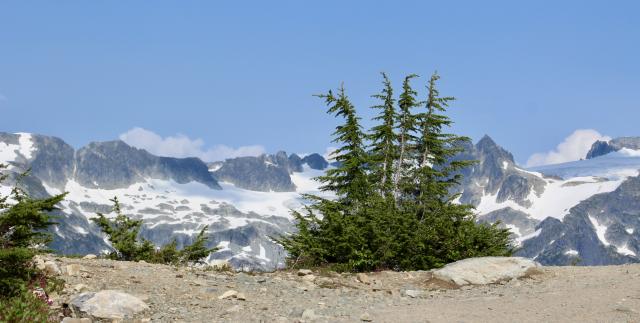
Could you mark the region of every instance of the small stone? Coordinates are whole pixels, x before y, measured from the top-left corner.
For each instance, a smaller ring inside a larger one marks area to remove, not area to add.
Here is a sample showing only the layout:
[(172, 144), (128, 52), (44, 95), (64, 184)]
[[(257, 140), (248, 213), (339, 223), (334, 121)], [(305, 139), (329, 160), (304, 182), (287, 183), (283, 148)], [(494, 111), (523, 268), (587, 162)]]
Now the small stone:
[(364, 284), (370, 285), (369, 284), (371, 283), (369, 278), (366, 274), (362, 273), (358, 273), (356, 277), (358, 281)]
[(300, 271), (299, 269), (297, 273), (298, 275), (299, 276), (304, 276), (309, 275), (313, 273), (311, 270), (307, 269), (300, 269)]
[(49, 274), (52, 275), (57, 275), (61, 274), (61, 272), (58, 266), (55, 262), (51, 261), (45, 261), (44, 264), (44, 271)]
[(94, 254), (88, 254), (84, 256), (83, 259), (89, 259), (87, 260), (95, 259), (98, 257)]
[(319, 277), (315, 279), (314, 282), (317, 286), (324, 288), (334, 288), (336, 285), (332, 278), (325, 277)]
[(44, 271), (46, 267), (45, 264), (45, 262), (41, 256), (37, 255), (33, 257), (33, 259), (35, 266), (38, 270)]
[(228, 290), (218, 297), (218, 299), (222, 300), (223, 299), (232, 298), (236, 298), (238, 294), (238, 292), (234, 290)]
[(412, 298), (418, 298), (424, 295), (424, 292), (420, 290), (405, 290), (403, 294)]
[(236, 313), (238, 312), (243, 308), (239, 305), (235, 305), (225, 310), (225, 313)]
[(636, 313), (636, 311), (628, 307), (624, 306), (617, 306), (615, 310), (619, 312), (626, 313)]
[(143, 260), (139, 260), (138, 263), (143, 264), (147, 264), (147, 262)]
[(246, 299), (246, 297), (244, 293), (238, 293), (236, 297), (239, 300), (245, 301)]
[(316, 314), (315, 314), (314, 310), (310, 309), (305, 309), (302, 314), (301, 318), (304, 320), (313, 320), (317, 318)]
[(73, 290), (76, 292), (83, 292), (87, 290), (88, 288), (88, 286), (84, 284), (78, 284), (73, 286)]
[(266, 278), (262, 277), (261, 277), (256, 280), (258, 284), (259, 283), (264, 283), (268, 280)]
[(316, 276), (312, 274), (308, 274), (310, 275), (306, 275), (302, 277), (302, 280), (305, 281), (313, 282), (316, 278)]
[(92, 323), (92, 320), (88, 318), (78, 318), (66, 317), (60, 322), (65, 323)]
[(366, 322), (371, 322), (372, 320), (369, 314), (369, 313), (364, 312), (366, 313), (364, 313), (360, 316), (360, 320)]
[(70, 276), (78, 276), (84, 268), (81, 265), (77, 264), (72, 264), (65, 266), (66, 274)]

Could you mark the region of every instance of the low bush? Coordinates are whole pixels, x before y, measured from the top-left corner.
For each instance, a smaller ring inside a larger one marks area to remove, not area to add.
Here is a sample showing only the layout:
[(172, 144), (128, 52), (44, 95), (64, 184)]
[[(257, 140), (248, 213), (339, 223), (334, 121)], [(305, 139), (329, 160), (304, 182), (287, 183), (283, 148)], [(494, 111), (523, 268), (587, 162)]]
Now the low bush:
[(110, 259), (128, 261), (145, 261), (151, 263), (157, 263), (179, 265), (183, 265), (191, 263), (202, 263), (209, 254), (218, 250), (218, 248), (207, 248), (205, 244), (207, 240), (206, 233), (209, 226), (205, 226), (196, 237), (192, 244), (184, 246), (182, 250), (178, 250), (176, 239), (160, 248), (156, 248), (152, 242), (143, 238), (138, 238), (142, 224), (142, 220), (133, 220), (122, 213), (120, 202), (116, 197), (110, 200), (114, 203), (113, 210), (116, 214), (115, 218), (111, 219), (107, 218), (104, 214), (98, 213), (96, 218), (91, 219), (106, 234), (114, 249), (108, 256)]

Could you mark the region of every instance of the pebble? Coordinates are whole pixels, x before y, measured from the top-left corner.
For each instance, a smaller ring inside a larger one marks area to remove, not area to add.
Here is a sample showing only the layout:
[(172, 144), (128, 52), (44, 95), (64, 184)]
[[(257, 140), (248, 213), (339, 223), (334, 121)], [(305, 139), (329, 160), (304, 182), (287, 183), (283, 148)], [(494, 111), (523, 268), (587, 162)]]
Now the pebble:
[(314, 311), (315, 310), (309, 309), (305, 309), (302, 314), (301, 318), (304, 320), (313, 320), (317, 318), (317, 316)]
[(232, 298), (236, 298), (238, 294), (238, 292), (234, 290), (228, 290), (218, 297), (218, 299), (222, 300), (223, 299)]
[(300, 271), (299, 269), (297, 273), (298, 275), (299, 276), (304, 276), (309, 275), (313, 273), (311, 270), (307, 269), (300, 269)]
[(358, 273), (356, 277), (358, 281), (364, 284), (365, 284), (369, 285), (371, 282), (369, 278), (366, 274), (362, 273)]
[(366, 322), (371, 322), (372, 320), (371, 316), (369, 315), (371, 314), (364, 312), (366, 313), (364, 313), (360, 316), (360, 320)]

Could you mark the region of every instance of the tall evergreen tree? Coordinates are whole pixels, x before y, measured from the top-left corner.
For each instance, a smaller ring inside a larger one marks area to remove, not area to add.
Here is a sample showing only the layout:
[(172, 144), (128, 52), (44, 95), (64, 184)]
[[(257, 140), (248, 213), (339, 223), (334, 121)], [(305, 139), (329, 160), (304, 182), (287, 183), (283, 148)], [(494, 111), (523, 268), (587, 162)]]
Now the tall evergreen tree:
[(371, 181), (378, 191), (383, 196), (392, 196), (393, 188), (394, 161), (398, 158), (397, 145), (396, 147), (397, 136), (395, 132), (395, 125), (398, 118), (395, 106), (395, 100), (393, 96), (393, 89), (390, 81), (385, 73), (382, 73), (384, 87), (381, 93), (373, 95), (374, 98), (379, 99), (381, 103), (372, 107), (372, 108), (381, 110), (377, 116), (372, 119), (375, 121), (381, 122), (370, 129), (369, 137), (371, 144), (369, 149)]
[(395, 197), (398, 198), (399, 194), (399, 185), (401, 180), (406, 174), (402, 173), (410, 167), (407, 163), (407, 158), (409, 153), (412, 148), (411, 143), (415, 141), (416, 122), (416, 118), (412, 111), (413, 108), (417, 107), (420, 103), (417, 99), (417, 92), (410, 86), (410, 80), (419, 76), (415, 74), (412, 74), (405, 77), (402, 86), (403, 90), (399, 97), (398, 104), (400, 111), (398, 115), (399, 140), (398, 157), (394, 177), (394, 187)]
[(425, 111), (417, 115), (419, 127), (419, 135), (417, 139), (415, 154), (419, 165), (414, 171), (412, 176), (416, 183), (415, 188), (419, 204), (424, 208), (431, 204), (432, 210), (419, 210), (420, 218), (424, 212), (436, 212), (442, 203), (448, 203), (455, 197), (450, 194), (451, 188), (459, 184), (460, 176), (459, 170), (471, 165), (474, 161), (462, 160), (453, 160), (454, 156), (461, 152), (462, 143), (470, 140), (469, 138), (443, 132), (444, 128), (451, 126), (453, 122), (449, 117), (443, 114), (451, 101), (456, 99), (452, 97), (441, 97), (435, 83), (440, 79), (436, 71), (431, 77), (427, 87), (428, 93), (425, 105)]
[(369, 185), (365, 168), (369, 159), (365, 150), (364, 135), (360, 122), (360, 118), (356, 114), (355, 108), (349, 100), (345, 93), (343, 85), (341, 86), (336, 96), (331, 90), (326, 94), (317, 96), (323, 98), (329, 107), (327, 113), (344, 118), (345, 123), (338, 126), (333, 134), (335, 138), (333, 141), (342, 145), (334, 152), (334, 157), (339, 166), (328, 170), (325, 175), (317, 178), (322, 184), (321, 189), (335, 192), (343, 204), (357, 207), (357, 203), (363, 201), (368, 193)]

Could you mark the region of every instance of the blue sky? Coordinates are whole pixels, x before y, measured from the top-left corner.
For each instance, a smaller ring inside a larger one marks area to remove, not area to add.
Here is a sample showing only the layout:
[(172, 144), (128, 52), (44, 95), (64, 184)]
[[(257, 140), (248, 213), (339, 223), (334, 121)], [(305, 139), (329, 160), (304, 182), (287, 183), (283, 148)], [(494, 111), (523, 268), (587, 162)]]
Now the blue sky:
[(38, 133), (59, 136), (77, 148), (91, 141), (125, 138), (165, 154), (195, 154), (207, 158), (281, 150), (300, 152), (325, 151), (336, 121), (324, 113), (325, 107), (314, 95), (344, 83), (351, 98), (366, 117), (371, 95), (380, 89), (379, 71), (387, 71), (397, 87), (407, 72), (424, 76), (414, 84), (421, 89), (430, 73), (437, 69), (442, 76), (441, 93), (458, 97), (450, 112), (456, 124), (453, 130), (477, 140), (486, 133), (514, 154), (518, 162), (525, 163), (533, 153), (563, 152), (563, 147), (555, 147), (578, 129), (595, 129), (573, 135), (583, 144), (601, 136), (640, 135), (640, 20), (636, 19), (640, 8), (638, 1), (393, 1), (383, 2), (365, 1), (254, 1), (0, 1), (0, 131)]

